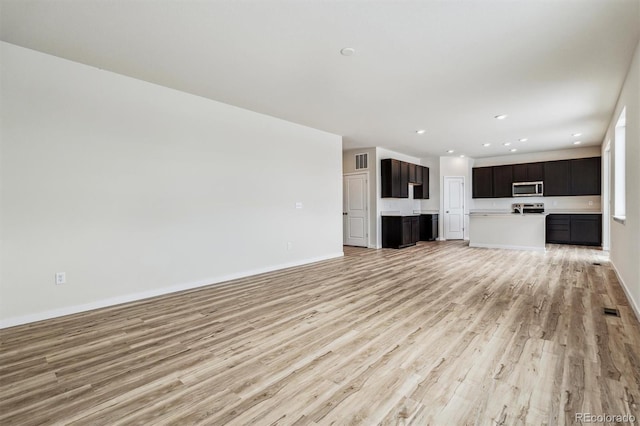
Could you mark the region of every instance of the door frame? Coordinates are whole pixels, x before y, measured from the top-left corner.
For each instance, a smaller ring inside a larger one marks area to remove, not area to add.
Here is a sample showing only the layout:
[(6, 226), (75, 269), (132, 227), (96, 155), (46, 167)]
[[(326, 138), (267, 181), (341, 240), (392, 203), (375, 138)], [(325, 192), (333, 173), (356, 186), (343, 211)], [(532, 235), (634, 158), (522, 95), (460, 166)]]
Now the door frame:
[[(345, 186), (345, 181), (347, 176), (364, 175), (366, 180), (365, 191), (365, 204), (367, 208), (367, 215), (366, 213), (365, 218), (366, 240), (366, 245), (362, 247), (371, 248), (371, 235), (372, 235), (370, 227), (371, 221), (371, 216), (370, 178), (370, 174), (368, 170), (356, 171), (358, 172), (343, 173), (343, 191)], [(345, 214), (345, 207), (344, 203), (346, 194), (343, 194), (343, 206), (342, 210), (343, 214), (343, 220), (342, 224), (343, 228), (343, 244), (344, 246), (345, 238), (346, 226), (344, 212)]]
[(465, 176), (443, 176), (442, 179), (441, 215), (442, 219), (441, 224), (442, 229), (441, 236), (440, 240), (446, 241), (445, 228), (446, 224), (445, 211), (445, 198), (448, 198), (444, 192), (448, 192), (447, 187), (445, 183), (448, 178), (462, 179), (462, 218), (463, 236), (462, 240), (467, 240), (467, 232), (468, 226), (466, 212), (467, 203), (466, 196), (466, 180)]

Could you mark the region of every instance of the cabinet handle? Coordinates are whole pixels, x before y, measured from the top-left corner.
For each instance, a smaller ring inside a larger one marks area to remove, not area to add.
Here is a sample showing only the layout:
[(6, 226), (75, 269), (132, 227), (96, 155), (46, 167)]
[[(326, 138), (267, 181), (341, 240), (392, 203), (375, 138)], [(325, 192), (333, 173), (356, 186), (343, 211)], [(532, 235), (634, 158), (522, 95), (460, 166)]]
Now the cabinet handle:
[(347, 212), (343, 212), (343, 216), (345, 216), (349, 214)]

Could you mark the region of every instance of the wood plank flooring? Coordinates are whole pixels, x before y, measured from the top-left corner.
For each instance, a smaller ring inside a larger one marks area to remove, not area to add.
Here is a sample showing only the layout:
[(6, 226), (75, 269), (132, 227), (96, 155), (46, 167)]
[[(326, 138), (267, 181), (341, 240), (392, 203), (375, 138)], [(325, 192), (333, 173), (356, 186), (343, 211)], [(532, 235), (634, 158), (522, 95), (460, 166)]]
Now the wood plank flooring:
[[(469, 248), (464, 242), (433, 242), (402, 250), (345, 248), (345, 257), (199, 289), (13, 328), (0, 330), (0, 425), (82, 424), (99, 425), (142, 424), (251, 424), (514, 425), (575, 424), (575, 413), (635, 415), (640, 420), (640, 329), (604, 252), (585, 247), (550, 245), (547, 253)], [(619, 308), (622, 317), (603, 316), (604, 306)]]

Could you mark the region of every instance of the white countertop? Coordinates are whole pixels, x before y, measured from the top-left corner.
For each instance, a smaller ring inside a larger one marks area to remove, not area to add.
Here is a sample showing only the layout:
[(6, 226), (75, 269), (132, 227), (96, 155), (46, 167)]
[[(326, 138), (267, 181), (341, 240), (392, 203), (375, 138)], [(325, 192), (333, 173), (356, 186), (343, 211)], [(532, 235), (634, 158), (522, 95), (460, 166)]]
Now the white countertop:
[(506, 212), (471, 212), (470, 215), (472, 217), (482, 216), (484, 217), (488, 216), (493, 217), (511, 217), (532, 216), (537, 216), (544, 217), (549, 213), (523, 213), (525, 214)]
[(411, 213), (394, 210), (395, 211), (381, 211), (380, 214), (382, 216), (399, 216), (406, 217), (415, 216), (419, 216), (422, 214), (436, 214), (440, 213), (436, 210), (413, 210)]
[(381, 212), (381, 217), (419, 217), (420, 215), (421, 214), (410, 213), (390, 212)]
[[(597, 210), (573, 209), (545, 209), (545, 213), (524, 213), (526, 214), (537, 215), (560, 214), (602, 214), (602, 212)], [(469, 215), (518, 215), (515, 213), (513, 213), (509, 210), (503, 210), (474, 210), (470, 211)]]
[(602, 214), (602, 211), (596, 210), (582, 210), (576, 209), (572, 210), (568, 209), (548, 209), (547, 208), (546, 213), (551, 214)]
[(510, 214), (512, 210), (504, 210), (506, 209), (497, 210), (483, 209), (485, 210), (477, 209), (475, 210), (470, 210), (470, 214)]

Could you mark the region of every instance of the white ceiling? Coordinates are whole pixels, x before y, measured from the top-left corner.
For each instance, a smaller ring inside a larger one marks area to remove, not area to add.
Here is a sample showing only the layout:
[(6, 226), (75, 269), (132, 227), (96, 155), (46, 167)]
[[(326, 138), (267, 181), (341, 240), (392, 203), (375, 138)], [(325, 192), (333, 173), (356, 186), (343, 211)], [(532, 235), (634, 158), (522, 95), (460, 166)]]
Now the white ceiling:
[[(235, 1), (27, 0), (0, 0), (0, 35), (4, 41), (345, 136), (344, 148), (379, 146), (420, 157), (446, 155), (448, 148), (475, 158), (509, 154), (503, 142), (510, 142), (521, 153), (574, 147), (572, 141), (580, 139), (583, 145), (600, 145), (640, 34), (640, 0), (610, 0), (320, 1)], [(357, 53), (349, 58), (339, 54), (342, 47), (353, 47)], [(493, 119), (497, 114), (509, 114), (506, 120)], [(416, 135), (416, 129), (426, 129), (425, 135)]]

